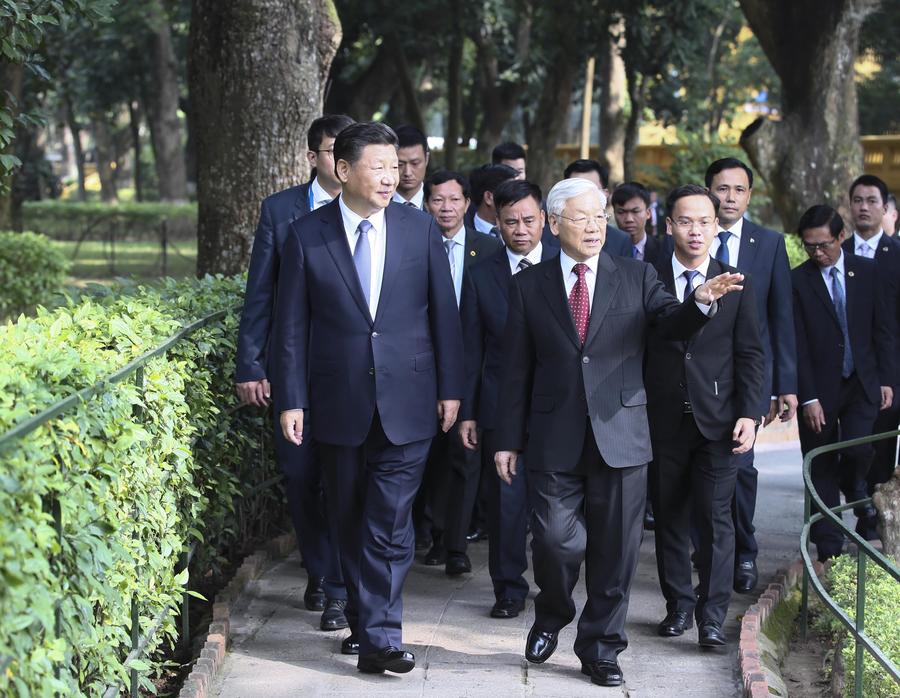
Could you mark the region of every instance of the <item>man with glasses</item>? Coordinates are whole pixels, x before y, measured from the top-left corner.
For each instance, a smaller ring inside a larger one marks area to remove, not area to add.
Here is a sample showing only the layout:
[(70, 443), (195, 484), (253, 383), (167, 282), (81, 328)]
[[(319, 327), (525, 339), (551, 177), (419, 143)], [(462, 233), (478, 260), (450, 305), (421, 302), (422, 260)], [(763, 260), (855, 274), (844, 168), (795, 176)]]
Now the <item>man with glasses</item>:
[(741, 274), (722, 274), (699, 285), (683, 304), (666, 292), (650, 265), (602, 252), (607, 223), (605, 195), (592, 183), (575, 177), (555, 184), (547, 198), (551, 229), (560, 242), (560, 257), (543, 261), (513, 276), (505, 336), (506, 356), (497, 411), (495, 464), (500, 478), (509, 486), (517, 475), (519, 454), (524, 453), (531, 499), (534, 579), (541, 591), (535, 599), (535, 620), (526, 640), (525, 658), (534, 664), (546, 661), (556, 649), (560, 630), (575, 618), (572, 595), (583, 560), (586, 564), (587, 603), (579, 621), (575, 650), (590, 681), (601, 686), (620, 686), (624, 680), (616, 656), (626, 648), (625, 619), (631, 582), (637, 566), (647, 482), (645, 468), (651, 457), (643, 375), (645, 336), (649, 325), (656, 322), (663, 336), (686, 340), (704, 325), (716, 299), (740, 288)]
[[(798, 233), (810, 259), (792, 271), (800, 407), (799, 432), (803, 454), (819, 446), (871, 435), (877, 414), (891, 405), (893, 393), (895, 338), (886, 319), (888, 311), (881, 285), (881, 270), (874, 262), (861, 256), (844, 254), (841, 246), (846, 234), (841, 216), (829, 206), (817, 205), (805, 211), (798, 225)], [(865, 480), (873, 455), (872, 444), (864, 444), (821, 455), (813, 460), (811, 470), (813, 484), (825, 505), (831, 507), (839, 505), (841, 490), (849, 498), (853, 496), (852, 483)], [(825, 518), (812, 525), (811, 538), (817, 547), (818, 559), (823, 562), (842, 553), (843, 539), (842, 531)]]

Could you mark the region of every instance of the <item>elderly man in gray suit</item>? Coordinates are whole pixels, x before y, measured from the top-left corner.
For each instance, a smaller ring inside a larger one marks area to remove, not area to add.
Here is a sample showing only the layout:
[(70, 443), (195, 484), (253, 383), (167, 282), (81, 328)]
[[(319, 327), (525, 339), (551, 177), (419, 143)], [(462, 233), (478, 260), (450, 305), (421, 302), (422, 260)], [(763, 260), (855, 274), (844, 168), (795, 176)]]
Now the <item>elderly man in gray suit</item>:
[(719, 297), (740, 287), (741, 274), (722, 274), (701, 284), (682, 304), (665, 290), (651, 265), (601, 252), (607, 224), (605, 196), (589, 181), (569, 178), (552, 187), (547, 200), (551, 231), (560, 240), (561, 254), (513, 276), (505, 343), (510, 352), (500, 388), (495, 461), (499, 476), (509, 484), (516, 475), (517, 454), (524, 452), (532, 505), (533, 562), (535, 581), (540, 590), (535, 602), (535, 622), (527, 638), (525, 658), (534, 663), (546, 662), (556, 648), (559, 631), (575, 618), (573, 591), (582, 561), (586, 561), (587, 603), (580, 619), (574, 649), (593, 684), (616, 686), (624, 681), (616, 656), (628, 646), (624, 627), (631, 581), (637, 565), (646, 493), (646, 464), (652, 459), (642, 374), (646, 330), (652, 322), (667, 338), (687, 340), (705, 324)]

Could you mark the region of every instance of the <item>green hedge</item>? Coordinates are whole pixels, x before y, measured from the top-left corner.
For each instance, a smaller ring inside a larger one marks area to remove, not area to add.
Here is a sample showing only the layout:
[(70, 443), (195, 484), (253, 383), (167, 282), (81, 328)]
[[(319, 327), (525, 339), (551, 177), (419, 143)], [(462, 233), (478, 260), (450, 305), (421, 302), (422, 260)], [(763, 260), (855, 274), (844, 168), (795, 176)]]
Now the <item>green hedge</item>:
[(99, 203), (66, 202), (55, 200), (25, 202), (23, 206), (23, 218), (25, 227), (60, 240), (79, 240), (83, 235), (87, 239), (106, 239), (112, 236), (119, 240), (132, 239), (158, 239), (161, 223), (166, 220), (168, 236), (172, 239), (187, 239), (196, 237), (197, 204), (135, 203), (122, 203), (115, 205)]
[[(205, 572), (247, 532), (246, 511), (272, 511), (280, 492), (266, 489), (251, 503), (238, 496), (276, 472), (272, 457), (261, 457), (260, 435), (270, 430), (261, 413), (233, 409), (233, 359), (243, 279), (208, 278), (189, 282), (164, 281), (158, 288), (136, 287), (122, 297), (90, 298), (0, 328), (0, 433), (81, 388), (89, 386), (157, 345), (190, 321), (227, 308), (230, 312), (147, 364), (142, 389), (129, 379), (41, 427), (0, 457), (0, 696), (94, 696), (128, 673), (122, 662), (130, 649), (130, 603), (136, 594), (143, 632), (162, 609), (165, 621), (150, 645), (151, 656), (131, 665), (141, 671), (143, 686), (150, 690), (149, 678), (159, 667), (159, 650), (175, 638), (174, 618), (187, 574), (180, 574), (180, 557), (193, 541), (199, 545), (191, 568)], [(59, 506), (63, 535), (55, 535), (53, 508)]]
[(48, 238), (31, 232), (0, 232), (0, 319), (26, 312), (40, 304), (46, 304), (53, 296), (61, 291), (69, 266), (68, 261)]

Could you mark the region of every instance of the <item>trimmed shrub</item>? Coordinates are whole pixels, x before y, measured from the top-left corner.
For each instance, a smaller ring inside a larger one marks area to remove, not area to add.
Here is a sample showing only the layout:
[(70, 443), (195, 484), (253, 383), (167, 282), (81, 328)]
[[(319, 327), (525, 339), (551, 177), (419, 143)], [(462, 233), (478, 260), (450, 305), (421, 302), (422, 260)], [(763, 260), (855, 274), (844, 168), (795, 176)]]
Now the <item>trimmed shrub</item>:
[(133, 240), (148, 239), (158, 239), (162, 222), (166, 220), (168, 237), (172, 239), (187, 239), (196, 237), (197, 204), (143, 203), (128, 202), (115, 205), (100, 203), (67, 202), (56, 200), (26, 201), (23, 205), (23, 219), (26, 227), (58, 240), (99, 239)]
[[(181, 559), (191, 543), (197, 543), (192, 569), (205, 572), (228, 547), (239, 544), (246, 507), (262, 518), (280, 507), (280, 492), (268, 489), (243, 505), (249, 489), (275, 474), (274, 460), (258, 437), (272, 428), (260, 412), (234, 409), (233, 360), (243, 279), (208, 278), (186, 282), (167, 280), (157, 287), (136, 287), (123, 296), (81, 300), (51, 312), (44, 310), (0, 329), (0, 432), (4, 432), (76, 391), (97, 382), (158, 345), (193, 320), (221, 310), (224, 314), (146, 364), (142, 375), (117, 382), (0, 452), (0, 672), (0, 696), (95, 696), (127, 675), (128, 667), (140, 670), (142, 686), (152, 691), (149, 678), (159, 667), (158, 649), (174, 642), (176, 612), (188, 576)], [(142, 634), (160, 617), (162, 625), (149, 644), (149, 653), (126, 667), (123, 663), (130, 649), (131, 599), (136, 598)], [(61, 522), (61, 536), (56, 533), (55, 518)]]
[(28, 232), (0, 232), (0, 318), (10, 317), (29, 310), (40, 304), (46, 304), (53, 296), (61, 291), (70, 263), (46, 236)]

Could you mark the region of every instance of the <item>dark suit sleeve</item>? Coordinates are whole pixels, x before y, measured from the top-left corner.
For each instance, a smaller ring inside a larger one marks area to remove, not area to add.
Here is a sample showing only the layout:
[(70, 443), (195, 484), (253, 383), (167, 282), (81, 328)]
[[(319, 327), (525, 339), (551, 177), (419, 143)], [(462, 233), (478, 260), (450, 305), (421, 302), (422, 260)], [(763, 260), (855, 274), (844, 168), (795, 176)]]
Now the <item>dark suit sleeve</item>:
[(525, 316), (525, 305), (520, 284), (519, 274), (513, 276), (510, 288), (509, 310), (504, 335), (504, 345), (507, 349), (507, 360), (501, 376), (496, 424), (497, 422), (495, 447), (497, 451), (524, 451), (534, 368), (534, 347)]
[(724, 297), (720, 302), (739, 302), (733, 337), (733, 351), (735, 386), (737, 398), (738, 416), (754, 419), (761, 416), (757, 414), (766, 388), (763, 386), (765, 357), (759, 331), (756, 300), (753, 294), (752, 281), (749, 275), (744, 276), (743, 291), (733, 297)]
[(659, 279), (655, 268), (648, 264), (643, 264), (643, 283), (644, 307), (652, 325), (663, 340), (688, 341), (709, 319), (696, 305), (692, 293), (683, 303), (679, 303), (676, 297), (669, 293)]
[(796, 334), (793, 318), (793, 304), (789, 301), (792, 297), (790, 268), (783, 236), (779, 235), (777, 242), (772, 272), (772, 280), (767, 301), (767, 307), (773, 362), (773, 385), (764, 387), (774, 395), (797, 394), (798, 387)]
[(892, 298), (885, 290), (893, 291), (892, 283), (887, 278), (886, 270), (876, 264), (875, 280), (873, 284), (875, 297), (873, 338), (878, 368), (880, 386), (895, 386), (897, 376), (895, 363), (896, 349), (896, 325), (895, 306)]
[(442, 237), (433, 219), (428, 230), (429, 289), (428, 308), (437, 372), (437, 392), (439, 400), (462, 400), (464, 396), (464, 373), (462, 331), (455, 290), (450, 272), (448, 258), (441, 241)]
[(267, 202), (263, 202), (253, 245), (237, 344), (235, 374), (236, 382), (258, 381), (267, 377), (266, 354), (269, 338), (278, 269), (278, 260), (273, 219)]
[(308, 344), (310, 316), (303, 250), (295, 227), (291, 226), (283, 250), (278, 279), (279, 290), (276, 303), (272, 347), (273, 391), (277, 413), (293, 409), (308, 409)]
[(801, 406), (806, 402), (819, 398), (815, 382), (815, 376), (808, 343), (804, 316), (798, 290), (794, 289), (792, 293), (794, 300), (793, 316), (796, 340), (796, 362), (798, 378), (798, 401)]
[(464, 274), (460, 308), (465, 355), (465, 393), (459, 414), (460, 421), (475, 419), (480, 392), (484, 352), (484, 337), (477, 290), (471, 274)]

